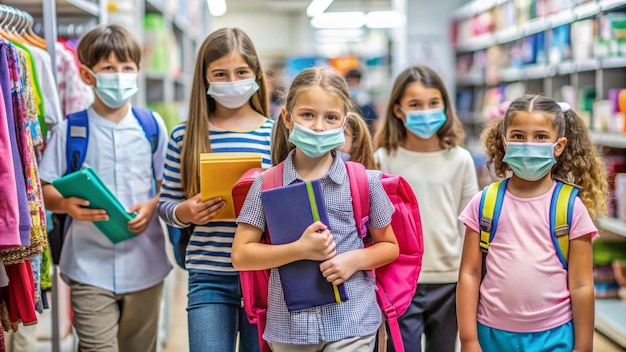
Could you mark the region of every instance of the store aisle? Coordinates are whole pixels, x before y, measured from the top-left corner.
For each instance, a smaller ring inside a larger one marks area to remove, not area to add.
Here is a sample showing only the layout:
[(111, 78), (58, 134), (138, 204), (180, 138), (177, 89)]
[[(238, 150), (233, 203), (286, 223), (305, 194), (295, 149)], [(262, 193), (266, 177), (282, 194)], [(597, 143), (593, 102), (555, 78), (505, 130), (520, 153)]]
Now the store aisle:
[[(172, 300), (172, 310), (171, 314), (172, 320), (170, 326), (169, 337), (167, 342), (162, 351), (163, 352), (179, 352), (188, 351), (186, 308), (187, 298), (187, 277), (185, 271), (176, 268), (174, 274), (176, 279)], [(594, 340), (594, 351), (603, 352), (626, 352), (612, 343), (599, 333), (596, 333)]]

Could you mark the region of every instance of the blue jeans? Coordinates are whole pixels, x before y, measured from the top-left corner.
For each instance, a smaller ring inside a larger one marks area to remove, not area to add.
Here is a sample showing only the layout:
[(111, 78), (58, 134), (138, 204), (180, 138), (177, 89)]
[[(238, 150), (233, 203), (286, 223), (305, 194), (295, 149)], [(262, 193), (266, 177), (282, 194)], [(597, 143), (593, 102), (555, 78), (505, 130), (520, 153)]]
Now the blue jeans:
[(189, 272), (188, 312), (189, 342), (190, 352), (205, 352), (214, 351), (225, 352), (234, 351), (238, 332), (239, 332), (239, 351), (246, 352), (255, 352), (260, 351), (258, 340), (257, 326), (249, 323), (245, 313), (241, 306), (242, 298), (239, 275), (219, 275), (200, 272)]
[(563, 325), (545, 331), (526, 333), (519, 333), (496, 329), (477, 323), (478, 333), (478, 340), (483, 351), (500, 351), (523, 352), (569, 352), (573, 350), (574, 346), (574, 337), (573, 320)]

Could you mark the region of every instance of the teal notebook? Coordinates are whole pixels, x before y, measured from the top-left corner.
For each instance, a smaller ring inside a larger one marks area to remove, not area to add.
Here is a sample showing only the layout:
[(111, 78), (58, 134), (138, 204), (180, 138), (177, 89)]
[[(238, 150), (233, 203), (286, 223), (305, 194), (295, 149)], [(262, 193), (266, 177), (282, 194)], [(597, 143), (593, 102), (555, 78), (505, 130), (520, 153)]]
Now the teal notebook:
[(52, 184), (64, 198), (75, 197), (85, 199), (89, 201), (89, 208), (96, 209), (104, 209), (109, 216), (109, 220), (93, 222), (94, 224), (111, 242), (116, 243), (133, 238), (137, 236), (128, 229), (128, 222), (133, 219), (135, 215), (127, 213), (124, 207), (117, 198), (104, 183), (93, 169), (89, 168), (85, 168), (63, 176), (56, 180), (52, 181)]

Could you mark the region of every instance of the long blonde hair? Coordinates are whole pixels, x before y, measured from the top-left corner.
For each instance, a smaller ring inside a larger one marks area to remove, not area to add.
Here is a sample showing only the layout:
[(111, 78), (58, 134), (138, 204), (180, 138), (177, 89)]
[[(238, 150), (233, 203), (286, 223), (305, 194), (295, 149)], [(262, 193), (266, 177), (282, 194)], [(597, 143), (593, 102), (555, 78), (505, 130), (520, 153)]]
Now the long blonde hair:
[(348, 121), (346, 127), (351, 133), (352, 145), (352, 150), (350, 151), (350, 161), (361, 163), (368, 169), (376, 169), (376, 164), (374, 159), (372, 138), (369, 127), (362, 117), (355, 113), (348, 113), (349, 120)]
[(460, 121), (454, 111), (453, 105), (449, 97), (448, 93), (442, 80), (436, 72), (429, 68), (424, 66), (416, 66), (405, 69), (395, 80), (387, 107), (382, 128), (376, 134), (374, 139), (375, 149), (384, 148), (390, 153), (394, 153), (407, 137), (407, 130), (402, 120), (396, 117), (394, 110), (395, 105), (399, 105), (408, 85), (416, 82), (421, 83), (424, 87), (436, 89), (441, 93), (447, 118), (446, 122), (437, 132), (441, 148), (447, 149), (462, 143), (464, 139), (464, 132)]
[(189, 112), (183, 139), (181, 151), (181, 183), (187, 197), (192, 197), (200, 191), (199, 182), (199, 164), (200, 154), (211, 151), (209, 136), (209, 119), (215, 110), (216, 106), (215, 100), (206, 94), (209, 87), (209, 83), (206, 77), (207, 69), (211, 63), (236, 51), (241, 55), (255, 75), (259, 90), (250, 98), (249, 103), (254, 110), (262, 115), (267, 116), (269, 109), (267, 92), (264, 81), (264, 75), (254, 46), (251, 40), (240, 28), (222, 28), (212, 33), (205, 39), (200, 48), (197, 56), (189, 105)]
[(284, 124), (284, 111), (291, 112), (293, 109), (297, 98), (300, 93), (315, 87), (319, 87), (324, 91), (339, 97), (344, 103), (344, 110), (347, 114), (356, 114), (354, 106), (349, 97), (349, 89), (347, 84), (343, 77), (335, 70), (331, 68), (310, 68), (302, 71), (295, 77), (289, 88), (286, 99), (285, 107), (277, 119), (275, 124), (274, 137), (272, 143), (272, 161), (273, 165), (277, 165), (284, 160), (295, 146), (288, 141), (290, 132)]
[(589, 137), (588, 131), (582, 119), (571, 109), (563, 112), (560, 106), (554, 100), (541, 96), (527, 95), (512, 101), (503, 118), (494, 122), (485, 128), (481, 136), (487, 158), (486, 166), (492, 168), (496, 176), (500, 178), (505, 178), (510, 168), (503, 160), (505, 153), (503, 142), (503, 137), (518, 111), (539, 112), (551, 119), (559, 137), (567, 137), (567, 143), (563, 152), (558, 158), (552, 169), (552, 178), (575, 185), (580, 189), (580, 196), (592, 217), (596, 218), (606, 213), (606, 203), (608, 196), (608, 188), (605, 167)]

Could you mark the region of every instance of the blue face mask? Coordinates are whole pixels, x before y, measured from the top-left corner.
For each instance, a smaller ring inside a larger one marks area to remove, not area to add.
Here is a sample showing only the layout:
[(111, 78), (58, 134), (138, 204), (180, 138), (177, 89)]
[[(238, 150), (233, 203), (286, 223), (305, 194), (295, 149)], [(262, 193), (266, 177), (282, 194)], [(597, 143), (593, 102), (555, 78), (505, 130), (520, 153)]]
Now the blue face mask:
[(537, 181), (546, 175), (552, 168), (556, 162), (554, 151), (555, 147), (558, 142), (553, 144), (545, 143), (536, 143), (528, 142), (520, 143), (506, 142), (507, 149), (503, 161), (507, 163), (512, 170), (514, 174), (522, 179), (529, 181)]
[(405, 127), (413, 134), (422, 139), (429, 139), (436, 134), (439, 129), (444, 125), (447, 120), (447, 117), (443, 107), (429, 110), (419, 110), (405, 111), (406, 116), (405, 123)]
[[(289, 141), (293, 144), (305, 154), (312, 158), (318, 158), (324, 155), (345, 143), (345, 137), (342, 124), (342, 127), (320, 132), (309, 129), (294, 122), (294, 126), (289, 137)], [(344, 126), (347, 119), (345, 117), (344, 122)]]

